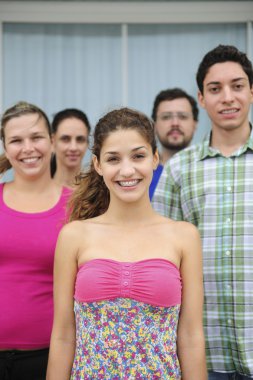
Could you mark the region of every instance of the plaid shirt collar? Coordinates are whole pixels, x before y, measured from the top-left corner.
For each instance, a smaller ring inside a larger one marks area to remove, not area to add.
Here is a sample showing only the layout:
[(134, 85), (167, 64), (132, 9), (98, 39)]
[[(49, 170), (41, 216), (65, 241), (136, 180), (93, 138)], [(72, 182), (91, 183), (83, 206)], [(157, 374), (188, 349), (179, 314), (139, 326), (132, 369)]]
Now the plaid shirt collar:
[[(211, 131), (203, 142), (200, 150), (198, 159), (201, 161), (207, 158), (210, 158), (221, 155), (220, 151), (219, 150), (214, 148), (210, 146), (212, 132)], [(235, 156), (239, 156), (249, 149), (253, 151), (253, 132), (251, 122), (250, 124), (251, 132), (249, 137), (245, 144), (241, 147), (235, 152), (233, 153), (231, 157)]]

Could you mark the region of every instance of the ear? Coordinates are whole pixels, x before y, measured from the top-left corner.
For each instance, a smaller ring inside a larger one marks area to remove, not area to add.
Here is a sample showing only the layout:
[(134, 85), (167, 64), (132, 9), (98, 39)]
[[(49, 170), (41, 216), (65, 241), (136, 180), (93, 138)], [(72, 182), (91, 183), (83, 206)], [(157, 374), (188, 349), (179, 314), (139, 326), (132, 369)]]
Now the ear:
[(153, 156), (153, 170), (154, 170), (158, 167), (159, 163), (159, 154), (157, 149)]
[(198, 92), (198, 101), (201, 107), (204, 108), (205, 108), (205, 103), (204, 96), (199, 90)]
[(97, 173), (101, 176), (103, 175), (102, 172), (101, 168), (100, 163), (96, 155), (93, 155), (92, 158), (93, 164), (95, 169)]

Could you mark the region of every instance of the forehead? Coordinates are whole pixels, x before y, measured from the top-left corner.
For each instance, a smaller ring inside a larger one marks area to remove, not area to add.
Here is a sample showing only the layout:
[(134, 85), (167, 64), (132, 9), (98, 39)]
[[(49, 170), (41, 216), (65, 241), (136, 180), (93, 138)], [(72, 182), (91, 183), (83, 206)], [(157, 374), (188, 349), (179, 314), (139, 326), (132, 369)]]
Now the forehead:
[(210, 82), (217, 82), (224, 83), (222, 82), (232, 81), (236, 79), (243, 78), (248, 80), (248, 76), (247, 75), (244, 71), (242, 67), (239, 63), (235, 62), (228, 61), (228, 62), (217, 63), (210, 67), (208, 71), (204, 80), (204, 86), (206, 83), (206, 85)]
[(67, 118), (65, 119), (59, 123), (57, 130), (55, 134), (58, 135), (70, 135), (68, 136), (82, 135), (87, 136), (88, 132), (87, 126), (85, 124), (82, 120), (75, 118)]
[(26, 114), (28, 115), (23, 115), (16, 117), (13, 118), (8, 121), (5, 126), (5, 136), (11, 136), (15, 135), (22, 136), (27, 135), (38, 132), (48, 132), (45, 120), (37, 114)]
[(162, 101), (159, 105), (157, 111), (157, 113), (174, 112), (180, 112), (178, 111), (185, 112), (191, 112), (192, 109), (191, 106), (190, 102), (185, 98), (177, 98), (179, 99), (168, 100)]
[(147, 147), (150, 145), (142, 134), (136, 130), (131, 129), (125, 130), (126, 129), (121, 129), (110, 133), (110, 134), (104, 141), (101, 151), (105, 152), (108, 151), (120, 151), (131, 150), (137, 147), (138, 146), (143, 146)]

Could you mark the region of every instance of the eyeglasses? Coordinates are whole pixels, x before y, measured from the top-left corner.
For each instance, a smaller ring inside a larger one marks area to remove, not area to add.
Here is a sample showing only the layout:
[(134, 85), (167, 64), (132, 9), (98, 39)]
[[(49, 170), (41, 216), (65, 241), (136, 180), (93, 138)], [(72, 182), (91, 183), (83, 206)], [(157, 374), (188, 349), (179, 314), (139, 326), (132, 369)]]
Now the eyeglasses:
[(173, 119), (173, 118), (177, 118), (182, 121), (190, 119), (193, 116), (189, 113), (185, 112), (166, 112), (168, 113), (164, 113), (160, 115), (159, 115), (157, 119), (160, 119), (162, 121), (169, 121)]

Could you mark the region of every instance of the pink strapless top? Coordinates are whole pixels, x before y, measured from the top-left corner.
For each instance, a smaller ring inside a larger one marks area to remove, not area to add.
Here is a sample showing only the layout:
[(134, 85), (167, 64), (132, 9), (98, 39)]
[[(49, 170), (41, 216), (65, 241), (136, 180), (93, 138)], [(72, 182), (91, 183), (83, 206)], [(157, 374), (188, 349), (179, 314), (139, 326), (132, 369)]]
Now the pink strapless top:
[(109, 259), (94, 259), (80, 266), (77, 274), (74, 297), (76, 301), (85, 302), (93, 302), (118, 298), (122, 297), (134, 299), (141, 302), (155, 306), (166, 307), (177, 305), (181, 303), (181, 279), (179, 269), (171, 262), (165, 259), (158, 259), (154, 258), (135, 262), (120, 262)]

